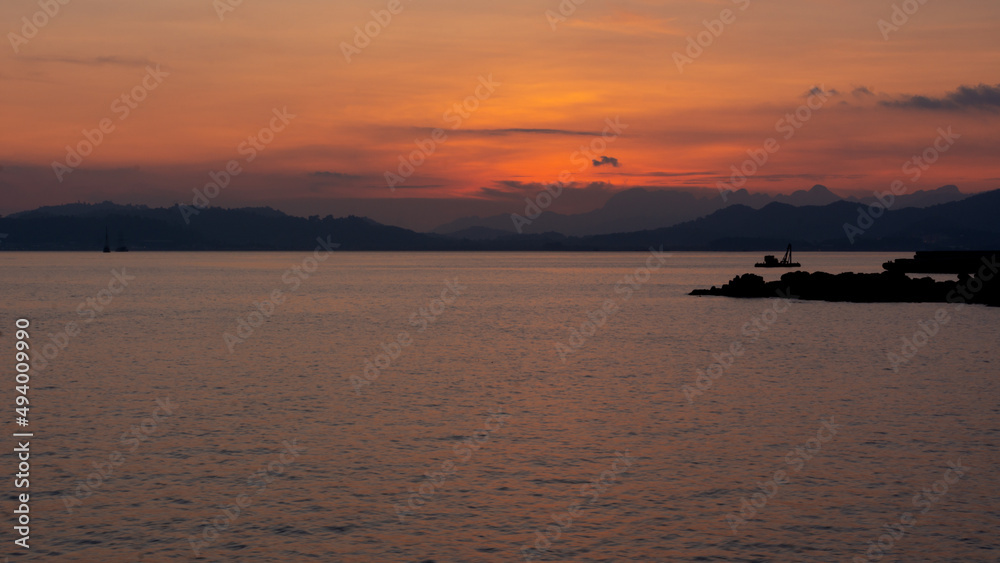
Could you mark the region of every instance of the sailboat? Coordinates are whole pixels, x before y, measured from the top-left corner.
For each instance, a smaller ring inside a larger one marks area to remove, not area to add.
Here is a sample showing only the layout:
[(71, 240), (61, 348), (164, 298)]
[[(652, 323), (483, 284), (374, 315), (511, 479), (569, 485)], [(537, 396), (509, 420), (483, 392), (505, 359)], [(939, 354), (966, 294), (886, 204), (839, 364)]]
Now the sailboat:
[(796, 268), (801, 267), (801, 264), (792, 261), (792, 246), (790, 243), (782, 260), (778, 261), (774, 255), (765, 255), (763, 263), (756, 263), (754, 267), (761, 268)]
[(108, 230), (106, 226), (106, 231), (105, 244), (103, 250), (104, 253), (110, 253), (111, 251), (109, 241), (109, 239)]

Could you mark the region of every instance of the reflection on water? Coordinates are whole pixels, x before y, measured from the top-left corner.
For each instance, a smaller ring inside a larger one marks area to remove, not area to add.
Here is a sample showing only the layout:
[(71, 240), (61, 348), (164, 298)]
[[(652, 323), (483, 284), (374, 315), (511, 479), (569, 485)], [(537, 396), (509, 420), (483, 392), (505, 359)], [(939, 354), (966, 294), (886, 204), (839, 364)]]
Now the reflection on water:
[[(760, 259), (756, 254), (674, 254), (643, 275), (648, 254), (443, 253), (343, 253), (286, 277), (309, 253), (94, 254), (0, 253), (5, 350), (15, 316), (29, 316), (37, 344), (53, 342), (47, 362), (36, 361), (33, 394), (32, 550), (11, 555), (18, 561), (161, 561), (174, 560), (243, 561), (835, 561), (879, 561), (996, 561), (998, 554), (998, 309), (965, 307), (896, 372), (887, 359), (940, 304), (857, 304), (688, 297), (689, 290), (726, 282)], [(809, 270), (878, 272), (887, 254), (797, 254)], [(118, 293), (111, 293), (112, 270), (133, 277)]]

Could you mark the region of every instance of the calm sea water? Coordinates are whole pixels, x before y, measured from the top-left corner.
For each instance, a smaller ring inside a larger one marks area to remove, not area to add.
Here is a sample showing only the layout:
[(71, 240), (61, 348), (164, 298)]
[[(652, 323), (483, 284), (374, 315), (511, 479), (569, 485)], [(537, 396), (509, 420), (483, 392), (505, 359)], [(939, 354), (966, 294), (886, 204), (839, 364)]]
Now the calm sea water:
[[(947, 306), (947, 323), (930, 324), (941, 304), (859, 304), (688, 297), (690, 289), (724, 283), (760, 258), (757, 254), (673, 254), (423, 253), (337, 253), (313, 264), (310, 253), (2, 253), (0, 257), (0, 353), (12, 359), (14, 319), (31, 318), (31, 342), (50, 359), (36, 358), (31, 384), (31, 550), (14, 547), (9, 516), (6, 549), (11, 561), (373, 561), (405, 562), (510, 561), (996, 561), (1000, 558), (1000, 396), (999, 309)], [(798, 254), (809, 270), (877, 272), (888, 254)], [(922, 346), (894, 371), (888, 353), (899, 355), (914, 336)], [(12, 405), (12, 381), (2, 395)], [(933, 335), (920, 338), (921, 321)]]

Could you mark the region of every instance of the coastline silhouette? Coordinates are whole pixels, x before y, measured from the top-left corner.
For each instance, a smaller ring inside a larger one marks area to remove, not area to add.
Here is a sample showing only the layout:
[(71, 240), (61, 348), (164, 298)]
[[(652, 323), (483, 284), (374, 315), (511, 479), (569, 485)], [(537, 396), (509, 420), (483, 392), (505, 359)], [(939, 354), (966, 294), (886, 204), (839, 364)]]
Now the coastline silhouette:
[[(857, 273), (849, 272), (837, 274), (799, 271), (783, 274), (778, 281), (767, 282), (759, 275), (748, 273), (734, 277), (731, 281), (719, 287), (713, 286), (709, 289), (695, 289), (689, 294), (695, 296), (720, 296), (742, 298), (767, 298), (782, 294), (805, 300), (866, 303), (885, 302), (930, 302), (980, 304), (1000, 307), (1000, 265), (997, 258), (1000, 250), (957, 253), (918, 253), (917, 258), (885, 262), (886, 271), (879, 273)], [(929, 277), (915, 278), (905, 275), (904, 269), (943, 274), (957, 274), (958, 279), (953, 281), (937, 281)]]

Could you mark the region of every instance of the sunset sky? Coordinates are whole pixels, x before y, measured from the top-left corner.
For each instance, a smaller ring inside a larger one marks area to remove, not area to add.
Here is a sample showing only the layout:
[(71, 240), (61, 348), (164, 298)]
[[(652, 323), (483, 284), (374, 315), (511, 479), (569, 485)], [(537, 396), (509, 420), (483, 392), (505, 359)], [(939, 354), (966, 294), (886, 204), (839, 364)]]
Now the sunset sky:
[[(903, 175), (901, 165), (933, 144), (940, 127), (962, 136), (910, 189), (956, 184), (966, 193), (1000, 188), (1000, 4), (995, 0), (929, 0), (911, 15), (896, 13), (898, 29), (879, 28), (893, 17), (893, 0), (820, 2), (743, 0), (570, 1), (548, 0), (472, 1), (402, 0), (385, 26), (368, 23), (392, 1), (250, 0), (223, 12), (223, 0), (71, 0), (32, 34), (23, 21), (40, 11), (37, 0), (5, 0), (0, 6), (7, 41), (0, 56), (0, 110), (5, 126), (0, 142), (0, 214), (77, 200), (166, 205), (185, 202), (231, 159), (239, 161), (242, 171), (211, 203), (219, 206), (270, 205), (296, 214), (344, 214), (380, 206), (399, 209), (411, 198), (434, 198), (458, 213), (480, 208), (514, 210), (543, 183), (554, 182), (565, 169), (572, 173), (573, 195), (554, 203), (551, 211), (578, 212), (600, 204), (610, 193), (630, 186), (714, 188), (771, 137), (781, 146), (743, 187), (756, 192), (789, 192), (821, 183), (840, 192), (881, 190)], [(439, 127), (448, 136), (403, 183), (390, 190), (384, 177)], [(115, 127), (61, 183), (52, 167), (106, 118)], [(731, 10), (717, 37), (679, 71), (675, 56), (725, 10)], [(775, 130), (779, 121), (808, 101), (810, 90), (829, 97), (789, 138)], [(615, 117), (628, 128), (594, 156), (618, 160), (597, 167), (577, 152), (596, 141)], [(282, 127), (251, 163), (239, 145), (273, 122)], [(126, 117), (120, 100), (158, 66), (161, 75)], [(379, 31), (355, 45), (355, 26)], [(472, 110), (463, 118), (453, 107), (470, 97)], [(271, 118), (285, 108), (294, 116), (286, 125)], [(347, 62), (343, 44), (355, 46)]]

